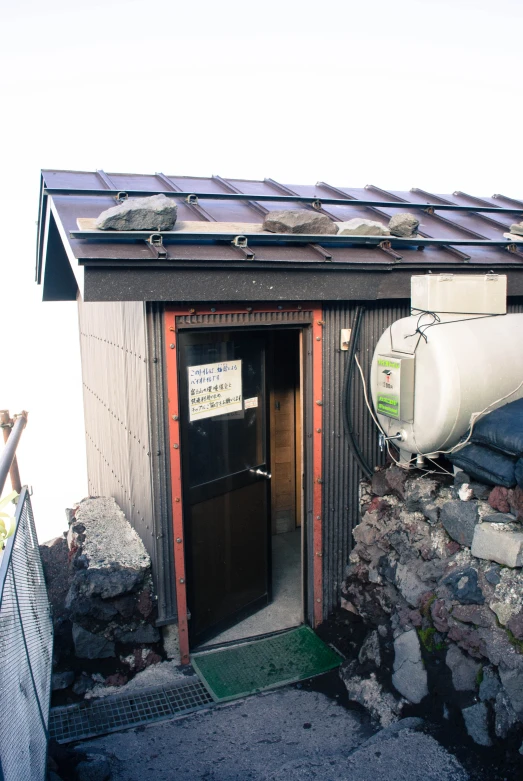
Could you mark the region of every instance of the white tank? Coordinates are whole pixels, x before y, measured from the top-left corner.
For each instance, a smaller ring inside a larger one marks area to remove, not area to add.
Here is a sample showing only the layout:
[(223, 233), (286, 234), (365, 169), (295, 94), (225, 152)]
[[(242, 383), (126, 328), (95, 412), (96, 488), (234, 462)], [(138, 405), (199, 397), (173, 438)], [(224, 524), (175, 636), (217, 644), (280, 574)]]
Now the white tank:
[[(389, 355), (392, 359), (391, 366), (402, 365), (401, 392), (403, 399), (398, 419), (378, 413), (379, 422), (388, 436), (403, 435), (398, 443), (404, 458), (409, 454), (431, 454), (454, 447), (469, 427), (471, 416), (515, 390), (523, 380), (523, 313), (479, 318), (473, 316), (440, 314), (441, 324), (426, 328), (434, 319), (432, 314), (424, 314), (421, 318), (415, 315), (396, 321), (379, 339), (373, 358), (371, 374), (371, 392), (375, 410), (378, 410), (378, 394), (385, 392), (377, 387), (385, 375)], [(523, 396), (523, 383), (521, 388), (504, 400), (493, 405), (493, 409)], [(426, 335), (426, 340), (415, 331), (419, 324)], [(409, 375), (412, 364), (414, 354), (413, 388)], [(405, 358), (403, 362), (395, 363), (394, 358)], [(409, 396), (413, 389), (413, 405)]]

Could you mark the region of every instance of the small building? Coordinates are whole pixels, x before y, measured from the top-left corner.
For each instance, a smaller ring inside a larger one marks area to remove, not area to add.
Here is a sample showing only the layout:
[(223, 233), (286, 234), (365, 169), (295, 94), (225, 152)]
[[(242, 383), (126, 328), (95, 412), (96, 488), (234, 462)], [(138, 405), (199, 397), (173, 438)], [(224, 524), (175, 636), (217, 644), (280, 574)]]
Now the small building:
[[(182, 662), (196, 645), (277, 631), (304, 621), (315, 627), (338, 605), (341, 585), (351, 549), (351, 530), (358, 521), (358, 481), (384, 460), (354, 360), (356, 352), (366, 378), (376, 341), (390, 324), (410, 313), (410, 276), (428, 273), (504, 273), (508, 281), (509, 311), (523, 311), (523, 252), (515, 237), (504, 236), (523, 213), (523, 203), (500, 195), (482, 199), (460, 192), (439, 196), (417, 189), (404, 193), (335, 187), (324, 183), (290, 187), (268, 179), (260, 181), (43, 170), (42, 174), (36, 276), (45, 301), (78, 300), (89, 493), (114, 497), (142, 538), (152, 560), (158, 603), (158, 625), (178, 624)], [(308, 208), (342, 222), (360, 217), (385, 222), (399, 212), (412, 212), (422, 221), (417, 237), (266, 234), (260, 228), (268, 210)], [(93, 231), (93, 218), (128, 197), (160, 194), (176, 199), (178, 210), (176, 230), (170, 233)]]

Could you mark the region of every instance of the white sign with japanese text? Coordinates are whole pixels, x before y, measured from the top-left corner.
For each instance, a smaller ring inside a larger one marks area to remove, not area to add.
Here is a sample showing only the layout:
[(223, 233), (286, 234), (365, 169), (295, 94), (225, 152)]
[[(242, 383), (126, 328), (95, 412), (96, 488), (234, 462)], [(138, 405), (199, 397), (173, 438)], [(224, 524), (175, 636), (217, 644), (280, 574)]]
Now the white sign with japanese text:
[(234, 360), (188, 367), (189, 401), (189, 420), (192, 421), (238, 411), (243, 409), (242, 390), (242, 360)]

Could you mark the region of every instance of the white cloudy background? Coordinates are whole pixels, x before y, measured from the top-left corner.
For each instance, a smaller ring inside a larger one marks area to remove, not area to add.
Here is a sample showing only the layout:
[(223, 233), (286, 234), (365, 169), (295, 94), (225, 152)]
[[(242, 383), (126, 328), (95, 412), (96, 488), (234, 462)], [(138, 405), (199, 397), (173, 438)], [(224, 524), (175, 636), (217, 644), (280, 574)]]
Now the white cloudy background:
[(197, 2), (116, 0), (1, 0), (0, 96), (2, 141), (0, 147), (0, 301), (1, 311), (0, 407), (31, 412), (19, 455), (22, 479), (34, 487), (34, 508), (41, 541), (64, 529), (64, 508), (85, 495), (86, 483), (80, 370), (75, 304), (41, 304), (41, 291), (33, 282), (40, 168), (148, 172), (254, 178), (271, 177), (290, 184), (325, 180), (342, 186), (374, 183), (390, 189), (417, 186), (436, 192), (468, 191), (482, 196), (498, 192), (523, 197), (520, 172), (521, 100), (521, 51), (518, 35), (523, 28), (523, 4), (514, 0), (460, 0), (290, 1), (201, 0)]

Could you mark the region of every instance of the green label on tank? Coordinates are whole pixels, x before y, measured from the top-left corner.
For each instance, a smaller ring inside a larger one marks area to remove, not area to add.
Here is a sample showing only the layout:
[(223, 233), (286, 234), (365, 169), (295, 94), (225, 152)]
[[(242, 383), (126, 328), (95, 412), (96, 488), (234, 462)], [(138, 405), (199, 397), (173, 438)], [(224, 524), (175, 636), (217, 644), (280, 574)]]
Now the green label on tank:
[(386, 359), (378, 359), (378, 365), (381, 366), (395, 369), (399, 369), (401, 365), (397, 362)]
[(399, 399), (391, 396), (378, 395), (377, 400), (377, 411), (382, 414), (399, 419), (400, 415)]

